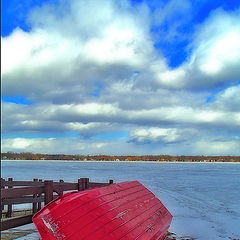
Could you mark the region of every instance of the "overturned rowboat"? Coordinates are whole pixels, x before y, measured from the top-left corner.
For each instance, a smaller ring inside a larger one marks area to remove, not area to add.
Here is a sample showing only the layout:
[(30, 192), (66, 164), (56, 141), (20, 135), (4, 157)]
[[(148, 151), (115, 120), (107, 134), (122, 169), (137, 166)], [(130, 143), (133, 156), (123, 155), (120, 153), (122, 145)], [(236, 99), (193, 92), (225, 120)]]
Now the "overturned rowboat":
[(155, 195), (140, 183), (136, 181), (114, 184), (104, 187), (96, 188), (78, 192), (67, 193), (61, 196), (47, 205), (34, 215), (33, 220), (43, 240), (137, 240), (163, 240), (166, 236), (172, 219), (172, 215)]

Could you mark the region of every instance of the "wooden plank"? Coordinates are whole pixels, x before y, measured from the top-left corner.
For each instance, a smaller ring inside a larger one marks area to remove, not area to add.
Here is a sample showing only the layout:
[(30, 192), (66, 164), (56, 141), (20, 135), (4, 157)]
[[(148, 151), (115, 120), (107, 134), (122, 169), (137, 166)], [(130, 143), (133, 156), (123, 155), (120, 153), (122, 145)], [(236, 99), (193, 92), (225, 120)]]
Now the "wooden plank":
[(1, 220), (1, 231), (16, 227), (27, 224), (32, 223), (32, 218), (33, 214), (29, 215), (13, 218)]
[[(19, 187), (19, 186), (23, 187), (32, 186), (44, 186), (44, 183), (39, 181), (40, 182), (24, 181), (13, 181), (11, 182), (5, 181), (5, 183), (1, 184), (2, 187), (7, 186), (15, 186)], [(53, 182), (54, 185), (58, 185), (59, 184), (65, 188), (66, 188), (67, 191), (73, 189), (71, 190), (76, 190), (79, 188), (75, 187), (79, 184), (77, 183), (63, 182)], [(99, 184), (109, 184), (107, 183), (96, 183)], [(109, 183), (111, 183), (112, 180), (109, 180)], [(95, 182), (91, 182), (89, 183), (93, 183)]]
[(6, 198), (16, 197), (20, 197), (26, 195), (39, 194), (44, 192), (44, 187), (38, 186), (40, 187), (25, 187), (19, 188), (5, 189), (1, 189), (1, 199)]
[(101, 183), (93, 182), (89, 182), (89, 188), (98, 187), (108, 186), (110, 184), (108, 183)]
[(39, 182), (27, 181), (11, 181), (13, 182), (6, 181), (2, 181), (1, 184), (1, 186), (11, 186), (13, 187), (18, 186), (16, 187), (20, 186), (24, 187), (29, 186), (42, 186), (44, 185), (43, 182)]
[(78, 190), (78, 183), (67, 183), (63, 182), (65, 183), (54, 183), (54, 189), (56, 189), (56, 190), (60, 188), (62, 189), (62, 191)]
[(33, 203), (35, 203), (44, 202), (44, 198), (43, 196), (39, 197), (32, 198), (34, 197), (30, 196), (28, 197), (24, 197), (14, 198), (2, 199), (1, 202), (2, 205), (15, 204)]
[(1, 188), (4, 188), (5, 186), (5, 181), (7, 181), (3, 178), (2, 177), (0, 181), (1, 185)]

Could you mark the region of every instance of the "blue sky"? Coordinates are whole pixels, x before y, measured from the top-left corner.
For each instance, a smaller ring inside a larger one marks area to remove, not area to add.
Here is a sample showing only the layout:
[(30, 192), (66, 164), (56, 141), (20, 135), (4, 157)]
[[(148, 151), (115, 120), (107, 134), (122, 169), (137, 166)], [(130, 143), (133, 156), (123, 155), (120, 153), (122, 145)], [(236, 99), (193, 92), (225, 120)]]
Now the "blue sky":
[(55, 0), (32, 1), (2, 0), (2, 49), (3, 69), (2, 76), (3, 142), (2, 146), (4, 151), (25, 151), (59, 153), (102, 154), (227, 154), (240, 155), (240, 70), (240, 1), (219, 0), (215, 1), (207, 1), (171, 0), (167, 1), (133, 0), (88, 0), (59, 1)]

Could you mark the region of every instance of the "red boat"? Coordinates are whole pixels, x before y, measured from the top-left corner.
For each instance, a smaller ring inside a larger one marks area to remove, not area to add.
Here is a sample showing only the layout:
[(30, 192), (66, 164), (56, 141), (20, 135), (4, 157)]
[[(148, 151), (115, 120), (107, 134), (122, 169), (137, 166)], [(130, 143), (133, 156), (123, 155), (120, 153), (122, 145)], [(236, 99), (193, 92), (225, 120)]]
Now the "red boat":
[(47, 205), (34, 215), (33, 220), (43, 240), (162, 240), (166, 237), (172, 218), (172, 216), (166, 208), (156, 196), (140, 183), (137, 181), (124, 182), (103, 187), (77, 192), (67, 193), (58, 198)]

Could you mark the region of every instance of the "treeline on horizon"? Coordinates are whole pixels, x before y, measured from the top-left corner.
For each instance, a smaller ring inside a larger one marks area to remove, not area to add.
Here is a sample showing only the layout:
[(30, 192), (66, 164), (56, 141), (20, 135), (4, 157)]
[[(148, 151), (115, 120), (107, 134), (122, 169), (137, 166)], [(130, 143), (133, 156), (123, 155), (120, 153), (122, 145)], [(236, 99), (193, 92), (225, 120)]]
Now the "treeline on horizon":
[(27, 152), (18, 153), (10, 152), (5, 153), (1, 153), (1, 160), (60, 160), (83, 161), (155, 161), (159, 162), (163, 161), (176, 162), (174, 161), (183, 162), (240, 162), (240, 156), (202, 156), (204, 155), (198, 156), (188, 156), (180, 155), (182, 156), (160, 155), (147, 155), (137, 156), (129, 155), (121, 156), (99, 155), (79, 155), (57, 154), (42, 154)]

